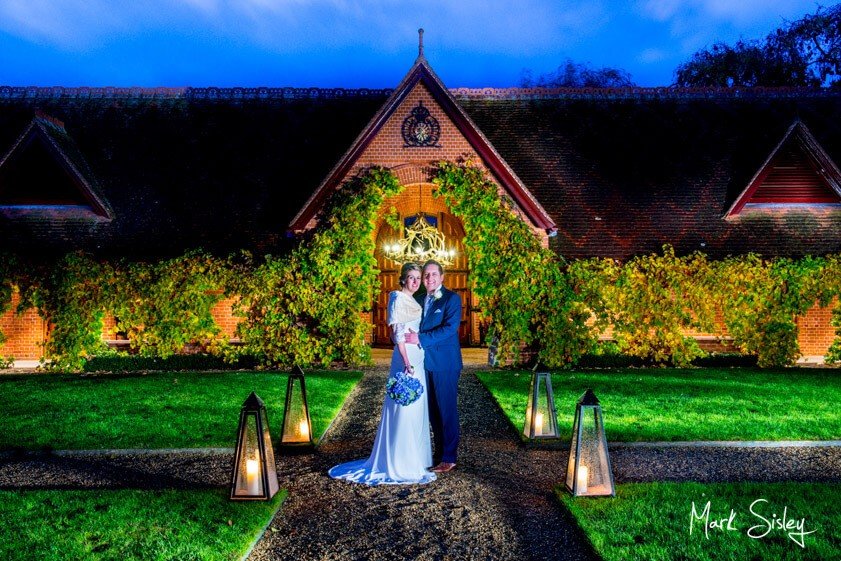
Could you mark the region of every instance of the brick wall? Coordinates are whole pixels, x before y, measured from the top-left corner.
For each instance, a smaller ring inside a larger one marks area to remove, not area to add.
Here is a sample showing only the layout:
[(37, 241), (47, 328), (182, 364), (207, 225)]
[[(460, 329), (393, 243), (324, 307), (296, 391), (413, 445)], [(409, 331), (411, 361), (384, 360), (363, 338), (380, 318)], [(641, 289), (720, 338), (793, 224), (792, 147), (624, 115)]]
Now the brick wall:
[(234, 315), (231, 307), (237, 302), (237, 298), (223, 298), (215, 304), (211, 310), (211, 314), (214, 320), (224, 334), (230, 339), (234, 339), (237, 326), (243, 319)]
[(798, 328), (798, 336), (801, 352), (804, 356), (821, 356), (825, 354), (835, 337), (834, 328), (830, 325), (831, 311), (835, 304), (835, 299), (828, 307), (813, 306), (805, 315), (796, 317)]
[(118, 337), (117, 332), (116, 319), (114, 315), (106, 314), (103, 319), (102, 340), (115, 340), (123, 337)]
[(37, 360), (42, 356), (46, 330), (45, 322), (39, 316), (36, 309), (30, 308), (20, 315), (16, 314), (16, 309), (20, 300), (19, 294), (15, 290), (9, 309), (0, 318), (0, 330), (6, 337), (5, 343), (0, 346), (0, 356), (13, 357), (17, 360)]

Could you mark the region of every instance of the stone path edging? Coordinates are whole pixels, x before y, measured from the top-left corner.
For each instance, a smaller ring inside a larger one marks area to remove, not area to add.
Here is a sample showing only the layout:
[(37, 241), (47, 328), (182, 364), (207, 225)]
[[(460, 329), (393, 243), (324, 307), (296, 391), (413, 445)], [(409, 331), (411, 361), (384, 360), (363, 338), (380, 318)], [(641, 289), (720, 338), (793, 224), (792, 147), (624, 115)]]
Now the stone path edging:
[(800, 440), (793, 440), (789, 441), (678, 441), (646, 442), (608, 442), (609, 449), (618, 448), (803, 448), (826, 447), (841, 447), (841, 440), (812, 441)]
[[(111, 456), (198, 455), (234, 455), (235, 448), (169, 448), (167, 449), (113, 449), (79, 450), (26, 450), (0, 451), (0, 460), (47, 457), (51, 455), (61, 457), (90, 456)], [(810, 448), (841, 447), (841, 440), (825, 440), (821, 441), (801, 440), (788, 440), (784, 441), (656, 441), (634, 442), (608, 442), (608, 449), (635, 448)], [(323, 435), (322, 441), (332, 426), (332, 422)]]

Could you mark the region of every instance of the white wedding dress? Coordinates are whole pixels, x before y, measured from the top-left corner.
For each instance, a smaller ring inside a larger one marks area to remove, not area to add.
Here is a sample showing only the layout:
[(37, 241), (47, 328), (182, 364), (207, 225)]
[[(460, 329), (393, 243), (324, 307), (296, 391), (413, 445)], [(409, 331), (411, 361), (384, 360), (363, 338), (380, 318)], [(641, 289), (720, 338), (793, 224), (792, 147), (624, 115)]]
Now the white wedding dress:
[[(407, 344), (406, 349), (416, 377), (425, 389), (418, 400), (408, 406), (401, 406), (386, 395), (379, 426), (371, 454), (368, 459), (351, 461), (331, 468), (328, 473), (333, 478), (371, 485), (392, 484), (422, 484), (436, 480), (436, 475), (426, 469), (432, 464), (432, 453), (427, 395), (427, 382), (424, 367), (424, 352), (416, 345)], [(389, 296), (387, 323), (393, 328), (396, 340), (403, 341), (408, 330), (419, 331), (422, 307), (411, 297), (399, 291), (393, 291)], [(390, 373), (404, 370), (403, 360), (396, 345), (392, 357)]]

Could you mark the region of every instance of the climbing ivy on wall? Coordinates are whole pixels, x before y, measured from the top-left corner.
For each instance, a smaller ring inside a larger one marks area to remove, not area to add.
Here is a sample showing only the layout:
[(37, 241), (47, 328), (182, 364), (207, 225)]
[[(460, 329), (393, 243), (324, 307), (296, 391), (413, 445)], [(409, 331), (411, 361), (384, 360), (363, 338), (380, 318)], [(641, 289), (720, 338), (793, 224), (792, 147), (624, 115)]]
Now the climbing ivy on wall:
[(797, 260), (783, 258), (764, 260), (754, 253), (742, 256), (727, 258), (715, 264), (710, 298), (719, 303), (727, 330), (741, 351), (758, 356), (758, 365), (764, 367), (792, 365), (800, 355), (795, 317), (803, 314), (816, 303), (820, 294), (818, 281), (824, 263), (823, 259), (808, 257)]
[(708, 298), (711, 269), (706, 257), (698, 252), (679, 258), (671, 246), (664, 246), (663, 253), (635, 257), (623, 265), (609, 259), (592, 259), (573, 262), (569, 269), (570, 277), (582, 301), (594, 314), (594, 322), (601, 331), (611, 326), (613, 336), (622, 352), (658, 363), (671, 363), (683, 367), (704, 354), (693, 337), (684, 334), (688, 330), (712, 332), (715, 313), (713, 301)]
[[(15, 255), (0, 255), (0, 314), (8, 310), (15, 286), (21, 291), (20, 309), (34, 305), (50, 327), (45, 368), (78, 371), (89, 357), (109, 352), (102, 341), (103, 316), (107, 313), (117, 317), (117, 329), (127, 335), (132, 351), (143, 356), (169, 356), (194, 343), (211, 353), (233, 359), (245, 353), (267, 365), (365, 363), (371, 358), (364, 338), (371, 328), (367, 315), (378, 288), (373, 232), (383, 201), (402, 189), (392, 172), (371, 167), (345, 183), (326, 205), (317, 226), (287, 255), (253, 259), (248, 254), (221, 259), (196, 250), (175, 258), (150, 262), (110, 261), (75, 252), (52, 261), (31, 261)], [(637, 256), (624, 263), (609, 259), (588, 259), (567, 263), (541, 242), (482, 169), (468, 163), (443, 163), (437, 168), (436, 193), (463, 222), (472, 286), (502, 360), (517, 361), (522, 349), (537, 349), (540, 360), (551, 366), (573, 364), (582, 354), (595, 350), (598, 334), (610, 327), (620, 351), (657, 363), (685, 365), (704, 354), (686, 330), (716, 333), (721, 322), (740, 351), (756, 356), (760, 366), (786, 366), (799, 358), (796, 319), (816, 303), (833, 306), (831, 321), (837, 336), (825, 358), (841, 362), (841, 256), (765, 259), (752, 254), (711, 261), (701, 252), (679, 257), (670, 246), (655, 254)], [(239, 297), (241, 346), (230, 347), (211, 316), (212, 307), (223, 297)]]
[(824, 259), (824, 265), (818, 283), (819, 298), (821, 305), (827, 306), (833, 304), (830, 323), (835, 330), (836, 337), (825, 355), (825, 360), (829, 363), (836, 363), (841, 362), (841, 255), (836, 254), (828, 256)]
[(143, 356), (166, 357), (181, 350), (188, 343), (199, 343), (212, 352), (220, 352), (224, 344), (209, 310), (226, 292), (231, 272), (225, 261), (196, 251), (177, 258), (150, 263), (100, 260), (81, 252), (67, 254), (54, 262), (34, 264), (16, 274), (15, 281), (21, 290), (21, 307), (35, 307), (49, 327), (49, 335), (44, 348), (43, 367), (54, 370), (80, 370), (89, 357), (110, 353), (102, 338), (104, 316), (107, 312), (117, 317), (117, 330), (127, 333), (132, 351)]
[[(799, 259), (779, 258), (766, 260), (754, 254), (731, 257), (718, 261), (710, 261), (700, 252), (679, 258), (668, 244), (661, 253), (634, 257), (624, 264), (608, 259), (588, 259), (572, 263), (569, 272), (576, 292), (594, 315), (594, 323), (601, 331), (610, 326), (620, 351), (658, 363), (685, 365), (705, 354), (693, 339), (684, 335), (687, 330), (714, 333), (721, 330), (715, 325), (717, 314), (736, 347), (743, 353), (756, 356), (760, 367), (779, 367), (793, 364), (800, 356), (796, 318), (817, 303), (826, 305), (841, 292), (838, 255), (825, 258), (806, 257)], [(838, 303), (832, 321), (839, 323)], [(833, 350), (840, 345), (837, 338)]]
[(434, 182), (437, 186), (436, 196), (442, 197), (453, 213), (462, 220), (465, 230), (464, 245), (470, 268), (472, 289), (481, 302), (483, 316), (489, 323), (488, 337), (496, 342), (499, 359), (518, 361), (522, 347), (539, 345), (539, 359), (550, 365), (558, 365), (573, 361), (592, 346), (595, 334), (585, 323), (588, 312), (574, 299), (558, 256), (543, 246), (531, 228), (517, 215), (512, 203), (499, 195), (497, 188), (484, 171), (468, 162), (455, 163), (441, 162)]
[(315, 228), (289, 256), (268, 256), (243, 286), (238, 310), (245, 318), (238, 331), (244, 342), (242, 352), (255, 355), (264, 363), (282, 365), (320, 363), (325, 366), (339, 360), (353, 365), (370, 362), (370, 350), (364, 341), (371, 323), (362, 314), (369, 310), (378, 286), (373, 234), (378, 213), (384, 199), (397, 194), (401, 188), (395, 176), (388, 170), (375, 167), (364, 170), (341, 186), (325, 207)]
[[(11, 254), (0, 252), (0, 316), (6, 313), (11, 303), (14, 287), (14, 273), (18, 268), (17, 259)], [(0, 367), (5, 367), (9, 365), (14, 357), (0, 355)], [(0, 330), (0, 346), (2, 346), (7, 337)]]
[(194, 250), (179, 257), (159, 262), (142, 262), (124, 263), (113, 277), (114, 284), (104, 305), (117, 317), (117, 330), (126, 334), (132, 349), (142, 356), (156, 356), (165, 358), (182, 350), (186, 344), (199, 342), (207, 353), (221, 354), (227, 350), (227, 338), (215, 323), (211, 313), (213, 306), (224, 296), (230, 295), (233, 285), (233, 270), (226, 261)]

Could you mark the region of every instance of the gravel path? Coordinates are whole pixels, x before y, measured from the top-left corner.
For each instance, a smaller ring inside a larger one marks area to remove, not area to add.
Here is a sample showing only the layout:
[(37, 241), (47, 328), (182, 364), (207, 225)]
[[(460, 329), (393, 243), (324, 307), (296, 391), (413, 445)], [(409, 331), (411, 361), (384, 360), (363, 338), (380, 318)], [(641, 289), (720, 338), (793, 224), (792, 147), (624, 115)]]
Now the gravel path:
[[(467, 368), (459, 384), (462, 433), (458, 468), (429, 485), (368, 487), (330, 479), (325, 472), (335, 464), (369, 455), (378, 423), (387, 369), (368, 370), (317, 450), (310, 454), (277, 456), (280, 484), (291, 492), (270, 530), (248, 558), (255, 561), (296, 558), (301, 560), (412, 559), (428, 560), (459, 559), (531, 560), (552, 559), (597, 559), (580, 531), (554, 498), (551, 489), (563, 479), (567, 455), (564, 445), (545, 448), (521, 447), (515, 431), (474, 375), (475, 368)], [(175, 453), (30, 455), (14, 458), (0, 458), (0, 488), (193, 488), (227, 486), (232, 454), (196, 451)], [(644, 481), (841, 481), (841, 447), (740, 448), (640, 447), (617, 445), (610, 448), (616, 483)]]
[(538, 470), (525, 459), (509, 425), (471, 371), (463, 374), (460, 384), (460, 406), (462, 433), (457, 470), (440, 476), (437, 481), (425, 486), (391, 486), (369, 487), (330, 479), (325, 472), (334, 464), (367, 456), (375, 436), (387, 370), (376, 370), (365, 376), (315, 455), (284, 457), (280, 460), (281, 485), (291, 490), (282, 514), (250, 556), (251, 560), (290, 559), (372, 560), (413, 559), (426, 560), (465, 559), (534, 560), (543, 559), (596, 559), (577, 526), (568, 520), (551, 493), (557, 478), (551, 463)]

